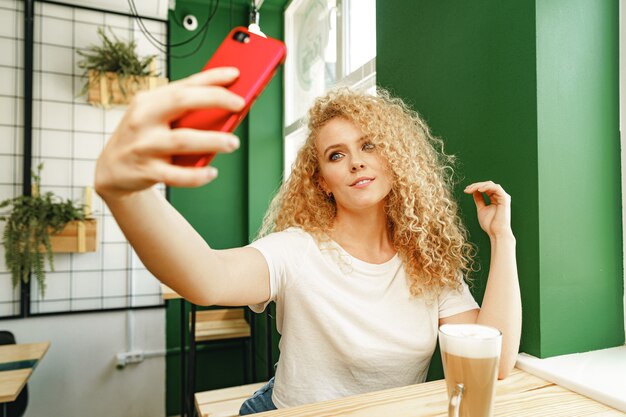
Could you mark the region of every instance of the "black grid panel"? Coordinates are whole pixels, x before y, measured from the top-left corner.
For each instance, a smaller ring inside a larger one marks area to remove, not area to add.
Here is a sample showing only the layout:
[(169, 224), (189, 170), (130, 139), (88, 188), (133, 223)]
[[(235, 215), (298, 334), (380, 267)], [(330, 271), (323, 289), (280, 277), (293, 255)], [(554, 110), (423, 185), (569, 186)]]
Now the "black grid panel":
[[(24, 3), (19, 0), (0, 0), (0, 67), (0, 201), (17, 196), (22, 193), (23, 147), (23, 101), (24, 95), (23, 84), (23, 37)], [(0, 317), (12, 317), (20, 314), (20, 293), (19, 286), (13, 289), (11, 277), (4, 262), (5, 253), (4, 246), (0, 244)], [(0, 222), (0, 233), (4, 232), (4, 222)]]
[[(38, 0), (35, 4), (33, 53), (32, 148), (31, 161), (33, 168), (43, 161), (42, 192), (51, 191), (62, 198), (82, 202), (87, 188), (92, 187), (96, 158), (124, 113), (125, 107), (115, 107), (107, 110), (90, 105), (81, 94), (85, 80), (77, 64), (80, 58), (76, 50), (100, 43), (96, 29), (102, 26), (122, 40), (135, 39), (140, 55), (157, 55), (157, 68), (161, 74), (166, 74), (166, 57), (148, 42), (133, 17)], [(55, 270), (46, 269), (46, 293), (43, 299), (35, 280), (31, 285), (29, 310), (32, 315), (55, 313), (117, 309), (163, 305), (158, 281), (148, 272), (129, 245), (111, 214), (100, 198), (92, 192), (93, 210), (98, 223), (98, 251), (89, 253), (55, 255)], [(23, 156), (13, 151), (15, 161), (10, 169), (0, 162), (0, 175), (7, 175), (6, 185), (4, 177), (0, 177), (2, 186), (11, 186), (14, 194), (21, 192), (21, 186), (16, 180), (21, 178)], [(166, 22), (143, 20), (144, 24), (153, 35), (166, 42)], [(17, 52), (23, 43), (20, 36), (22, 16), (17, 16), (16, 36), (8, 38)], [(15, 113), (22, 108), (17, 91), (23, 84), (18, 81), (12, 104)], [(8, 61), (6, 67), (16, 72), (15, 78), (23, 76), (18, 57), (12, 67)], [(5, 273), (2, 269), (0, 297), (4, 297)], [(6, 88), (3, 76), (0, 80), (2, 94)], [(22, 142), (21, 136), (16, 136), (15, 146)], [(7, 0), (1, 0), (0, 7), (6, 7)], [(11, 1), (17, 10), (19, 1)], [(0, 310), (0, 317), (10, 314)], [(19, 296), (19, 291), (14, 291), (14, 299)], [(15, 115), (18, 122), (21, 116)]]

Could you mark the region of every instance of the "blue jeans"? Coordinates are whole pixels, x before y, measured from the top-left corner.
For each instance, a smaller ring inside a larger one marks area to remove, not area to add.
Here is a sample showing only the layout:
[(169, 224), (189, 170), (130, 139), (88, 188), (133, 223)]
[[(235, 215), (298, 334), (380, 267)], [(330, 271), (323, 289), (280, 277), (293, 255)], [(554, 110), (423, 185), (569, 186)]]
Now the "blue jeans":
[(271, 398), (274, 384), (274, 376), (266, 384), (254, 393), (252, 397), (248, 398), (242, 405), (239, 412), (240, 416), (258, 413), (277, 409)]

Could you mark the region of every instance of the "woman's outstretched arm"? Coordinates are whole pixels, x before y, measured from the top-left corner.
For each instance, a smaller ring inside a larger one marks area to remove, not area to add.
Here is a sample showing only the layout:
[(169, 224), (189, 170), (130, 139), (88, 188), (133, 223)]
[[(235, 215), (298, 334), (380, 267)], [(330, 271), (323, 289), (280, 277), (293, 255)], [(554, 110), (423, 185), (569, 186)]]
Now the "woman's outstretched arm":
[(109, 207), (118, 224), (146, 267), (160, 280), (184, 297), (197, 304), (243, 305), (264, 302), (269, 298), (269, 275), (267, 265), (261, 253), (252, 248), (240, 248), (225, 250), (213, 250), (193, 228), (152, 186), (161, 182), (173, 186), (191, 187), (203, 185), (215, 179), (217, 172), (213, 167), (183, 167), (172, 164), (172, 156), (179, 154), (232, 152), (239, 147), (239, 140), (232, 134), (170, 127), (171, 122), (190, 109), (216, 107), (238, 112), (243, 106), (243, 99), (222, 87), (234, 81), (239, 74), (235, 68), (219, 68), (203, 72), (152, 91), (139, 94), (132, 103), (98, 159), (95, 178), (95, 189)]

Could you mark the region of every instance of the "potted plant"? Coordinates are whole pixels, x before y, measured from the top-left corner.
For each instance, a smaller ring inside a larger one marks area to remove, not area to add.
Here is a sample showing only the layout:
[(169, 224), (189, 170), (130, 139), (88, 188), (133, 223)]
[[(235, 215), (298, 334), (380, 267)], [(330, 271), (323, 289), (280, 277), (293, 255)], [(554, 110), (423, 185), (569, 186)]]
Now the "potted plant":
[(103, 28), (99, 27), (97, 31), (102, 42), (101, 46), (95, 45), (76, 51), (82, 58), (78, 63), (79, 68), (84, 70), (83, 76), (87, 78), (86, 82), (81, 94), (87, 93), (89, 103), (106, 107), (115, 104), (127, 104), (138, 91), (155, 88), (168, 82), (166, 78), (159, 77), (155, 70), (155, 61), (156, 55), (152, 55), (142, 58), (137, 55), (135, 41), (123, 42), (110, 30), (112, 38), (108, 37)]
[(44, 262), (47, 257), (51, 270), (54, 270), (53, 254), (56, 234), (62, 233), (67, 226), (87, 221), (92, 224), (93, 232), (85, 232), (84, 236), (93, 235), (94, 243), (89, 245), (95, 250), (95, 219), (86, 219), (85, 206), (76, 204), (68, 199), (64, 201), (50, 192), (40, 195), (41, 170), (44, 164), (39, 164), (36, 172), (32, 170), (33, 186), (32, 196), (19, 196), (5, 200), (0, 203), (0, 210), (12, 206), (10, 211), (0, 214), (0, 221), (6, 222), (2, 240), (5, 250), (5, 262), (12, 275), (12, 281), (14, 288), (20, 280), (27, 283), (31, 272), (36, 277), (42, 298), (45, 294), (45, 267)]

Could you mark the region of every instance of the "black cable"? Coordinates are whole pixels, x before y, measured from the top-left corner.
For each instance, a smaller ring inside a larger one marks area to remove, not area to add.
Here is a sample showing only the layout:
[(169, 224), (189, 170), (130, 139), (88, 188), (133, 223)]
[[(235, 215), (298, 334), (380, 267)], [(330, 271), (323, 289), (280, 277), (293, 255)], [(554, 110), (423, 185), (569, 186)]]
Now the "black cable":
[[(155, 43), (163, 47), (167, 46), (167, 44), (162, 42), (151, 33), (149, 31), (146, 27), (138, 13), (134, 0), (127, 0), (131, 13), (137, 22), (143, 34), (150, 39), (154, 41), (154, 43), (152, 41), (153, 47)], [(174, 47), (182, 45), (188, 43), (194, 39), (206, 28), (211, 17), (210, 16), (200, 29), (193, 35), (188, 39), (179, 43), (175, 44), (170, 44), (169, 47)], [(210, 13), (211, 3), (209, 0), (209, 15)]]
[(156, 47), (160, 50), (155, 43), (161, 46), (166, 46), (159, 40), (153, 35), (149, 32), (141, 19), (134, 3), (135, 2), (131, 0), (127, 0), (130, 8), (131, 13), (137, 22), (139, 26), (140, 30), (148, 39), (152, 45)]
[[(131, 11), (138, 22), (141, 31), (150, 43), (159, 51), (163, 53), (168, 53), (171, 46), (179, 46), (184, 44), (198, 36), (202, 33), (202, 38), (194, 50), (189, 53), (181, 55), (176, 55), (169, 53), (168, 57), (180, 59), (185, 58), (193, 55), (199, 51), (204, 43), (208, 32), (208, 25), (215, 15), (219, 7), (219, 0), (216, 1), (214, 7), (212, 0), (209, 1), (209, 15), (203, 27), (191, 38), (186, 41), (180, 43), (168, 45), (157, 40), (158, 44), (153, 41), (154, 37), (143, 24), (139, 17), (135, 6), (133, 0), (128, 0)], [(162, 45), (166, 47), (166, 50), (162, 49)]]
[[(206, 37), (208, 33), (208, 26), (204, 29), (204, 33), (202, 38), (194, 50), (189, 53), (182, 55), (174, 55), (170, 54), (170, 57), (178, 59), (181, 59), (186, 58), (195, 54), (200, 50), (204, 43), (206, 39)], [(217, 11), (219, 3), (219, 0), (217, 0), (214, 12), (210, 16), (209, 20), (211, 20)]]
[(153, 35), (148, 31), (140, 17), (133, 0), (127, 0), (131, 13), (131, 14), (137, 22), (140, 30), (150, 43), (160, 52), (165, 53), (162, 47), (168, 47), (161, 42)]
[[(171, 44), (163, 43), (151, 33), (146, 27), (138, 13), (134, 0), (127, 0), (132, 14), (139, 26), (142, 33), (147, 37), (151, 44), (157, 48), (161, 52), (166, 52), (158, 46), (165, 47), (167, 46), (172, 47), (176, 47), (184, 45), (190, 42), (199, 36), (204, 31), (208, 28), (209, 23), (216, 13), (219, 5), (219, 0), (215, 4), (214, 10), (211, 10), (212, 6), (212, 0), (209, 1), (209, 15), (201, 28), (189, 38), (180, 42)], [(176, 19), (174, 20), (178, 23)]]

